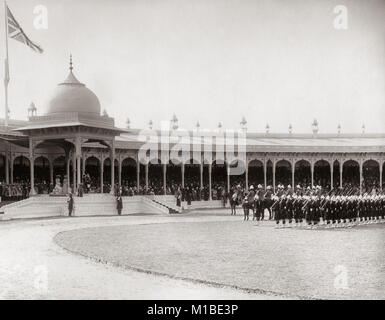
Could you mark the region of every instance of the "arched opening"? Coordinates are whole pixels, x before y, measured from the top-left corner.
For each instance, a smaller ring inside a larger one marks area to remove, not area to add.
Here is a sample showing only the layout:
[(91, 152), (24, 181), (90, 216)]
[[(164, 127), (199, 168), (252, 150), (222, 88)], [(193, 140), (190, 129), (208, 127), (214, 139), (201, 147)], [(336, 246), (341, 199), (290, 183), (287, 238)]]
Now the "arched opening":
[(382, 166), (382, 190), (385, 190), (385, 161)]
[(166, 182), (167, 186), (166, 194), (175, 194), (175, 192), (181, 185), (182, 180), (181, 163), (180, 161), (172, 158), (167, 166), (166, 175)]
[(13, 182), (16, 183), (29, 183), (30, 181), (30, 162), (28, 158), (24, 156), (19, 156), (14, 159), (13, 166)]
[(137, 165), (135, 160), (131, 158), (126, 158), (122, 161), (121, 168), (122, 172), (121, 173), (122, 186), (130, 188), (136, 188), (137, 178)]
[[(103, 170), (103, 193), (109, 193), (111, 190), (111, 162), (110, 158), (106, 158), (104, 161)], [(114, 162), (114, 183), (117, 184), (118, 182), (118, 169), (119, 165), (117, 159), (115, 159)]]
[(4, 155), (0, 155), (0, 181), (4, 183), (6, 180), (6, 157)]
[(267, 186), (273, 186), (273, 162), (270, 160), (269, 159), (266, 163), (266, 182)]
[[(203, 195), (201, 191), (200, 180), (200, 164), (197, 160), (191, 159), (185, 163), (184, 176), (184, 184), (185, 188), (188, 187), (191, 191), (191, 200), (193, 201), (198, 200), (202, 200), (201, 199)], [(183, 197), (184, 199), (184, 194)]]
[(160, 159), (153, 159), (149, 164), (148, 172), (148, 176), (149, 192), (153, 192), (154, 194), (159, 195), (164, 194), (163, 183), (163, 170), (162, 165)]
[(285, 160), (281, 160), (276, 163), (276, 186), (278, 186), (278, 184), (283, 184), (285, 188), (287, 185), (291, 184), (291, 165), (289, 161)]
[(380, 185), (379, 177), (380, 173), (380, 169), (379, 164), (377, 161), (372, 160), (368, 160), (363, 163), (363, 167), (362, 178), (363, 176), (362, 191), (365, 193), (370, 193), (374, 190), (379, 191)]
[(245, 187), (246, 171), (246, 166), (244, 161), (242, 160), (235, 160), (230, 163), (229, 169), (230, 179), (230, 189), (234, 189), (239, 185), (243, 188)]
[(212, 163), (212, 199), (215, 200), (220, 199), (222, 192), (227, 190), (227, 172), (226, 163), (222, 160), (217, 160)]
[(63, 182), (63, 179), (66, 174), (66, 160), (65, 156), (60, 156), (56, 158), (55, 158), (53, 162), (53, 170), (54, 180), (56, 177), (60, 177), (61, 183)]
[(328, 161), (324, 160), (320, 160), (315, 162), (314, 167), (314, 184), (316, 185), (320, 185), (323, 189), (328, 190), (330, 190), (330, 186), (331, 182), (330, 179), (330, 165)]
[(38, 194), (48, 194), (53, 189), (53, 185), (50, 186), (50, 167), (49, 160), (45, 157), (41, 156), (37, 158), (36, 158), (34, 162), (34, 182), (35, 188)]
[(263, 163), (260, 161), (255, 159), (251, 161), (250, 161), (248, 165), (248, 182), (249, 186), (253, 185), (254, 187), (258, 185), (259, 184), (263, 185), (264, 184), (264, 180)]
[(145, 189), (146, 181), (145, 177), (146, 173), (146, 165), (142, 163), (140, 163), (139, 181), (139, 188), (138, 193), (141, 194), (145, 194)]
[(360, 179), (359, 166), (358, 162), (353, 160), (349, 160), (343, 163), (343, 188), (351, 190), (352, 193), (353, 190), (358, 190), (359, 188)]
[(185, 179), (184, 177), (185, 186), (187, 185), (193, 188), (199, 188), (200, 190), (200, 163), (193, 159), (191, 159), (185, 163), (185, 173), (184, 171)]
[(308, 161), (304, 160), (300, 160), (295, 163), (295, 170), (294, 175), (295, 183), (294, 181), (295, 186), (300, 185), (302, 189), (303, 188), (307, 188), (309, 185), (311, 188), (311, 165)]
[(209, 200), (210, 195), (209, 188), (209, 164), (205, 162), (204, 161), (203, 168), (203, 192), (202, 190), (203, 195), (202, 196), (205, 201)]
[(100, 160), (97, 158), (93, 156), (86, 158), (85, 165), (85, 170), (83, 180), (84, 187), (84, 191), (87, 193), (100, 193)]
[(335, 160), (333, 163), (333, 189), (336, 189), (341, 187), (340, 184), (340, 164), (338, 160)]

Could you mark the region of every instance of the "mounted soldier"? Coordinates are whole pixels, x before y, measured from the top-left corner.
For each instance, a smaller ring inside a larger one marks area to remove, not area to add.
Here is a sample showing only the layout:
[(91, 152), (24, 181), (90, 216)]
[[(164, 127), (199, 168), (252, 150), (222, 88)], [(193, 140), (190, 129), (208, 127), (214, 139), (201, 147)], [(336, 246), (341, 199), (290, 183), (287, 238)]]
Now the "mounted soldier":
[(261, 184), (259, 184), (257, 188), (256, 197), (255, 201), (256, 200), (260, 201), (260, 204), (261, 202), (263, 207), (264, 208), (260, 209), (260, 214), (261, 220), (264, 220), (264, 215), (265, 207), (264, 209), (265, 197), (265, 193)]

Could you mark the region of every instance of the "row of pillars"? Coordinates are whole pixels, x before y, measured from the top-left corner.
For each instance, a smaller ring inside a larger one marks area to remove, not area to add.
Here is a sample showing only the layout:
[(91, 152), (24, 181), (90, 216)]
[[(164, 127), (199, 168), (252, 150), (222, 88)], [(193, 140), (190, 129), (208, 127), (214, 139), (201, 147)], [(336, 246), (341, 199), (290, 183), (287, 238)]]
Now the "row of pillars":
[[(79, 186), (82, 182), (82, 176), (85, 171), (85, 165), (84, 160), (81, 153), (81, 145), (79, 137), (75, 142), (75, 146), (72, 151), (73, 174), (72, 181), (73, 189), (72, 191), (76, 194)], [(35, 195), (36, 193), (34, 185), (34, 148), (33, 141), (30, 137), (29, 146), (30, 174), (30, 185), (31, 183), (30, 195)], [(68, 186), (70, 186), (70, 153), (67, 149), (65, 158), (66, 160), (66, 174), (68, 181)], [(114, 161), (112, 160), (111, 163), (111, 189), (110, 193), (113, 194), (114, 190), (113, 186), (115, 185), (114, 176)], [(110, 159), (114, 159), (115, 159), (115, 144), (112, 140), (110, 150)], [(53, 166), (50, 162), (50, 177), (51, 183), (54, 183), (53, 178)], [(101, 166), (101, 192), (103, 192), (103, 166)], [(8, 174), (9, 170), (7, 156), (6, 157), (6, 173)], [(83, 172), (81, 172), (81, 166), (83, 169)], [(83, 159), (82, 167), (81, 165), (82, 159)]]
[[(359, 162), (359, 181), (360, 193), (362, 193), (363, 177), (363, 162)], [(339, 163), (339, 186), (343, 186), (343, 163), (341, 160)], [(333, 189), (334, 187), (334, 166), (329, 164), (330, 170), (330, 188)], [(295, 166), (293, 162), (291, 165), (291, 185), (295, 188)], [(273, 189), (275, 192), (276, 186), (276, 167), (275, 162), (272, 167), (273, 175)], [(310, 164), (311, 182), (311, 187), (315, 186), (314, 185), (314, 163)], [(266, 187), (267, 181), (267, 168), (266, 164), (263, 165), (264, 179), (264, 184)], [(379, 165), (379, 185), (382, 190), (382, 165)], [(248, 189), (248, 167), (246, 167), (246, 189)]]
[[(79, 183), (81, 183), (81, 173), (84, 174), (85, 170), (85, 162), (80, 153), (75, 150), (72, 154), (73, 172), (72, 182), (74, 187), (74, 192), (76, 192)], [(29, 158), (30, 162), (31, 195), (35, 194), (34, 183), (34, 161), (32, 144), (30, 142), (30, 154)], [(13, 181), (13, 168), (9, 169), (8, 153), (5, 155), (6, 177), (6, 182)], [(163, 185), (164, 193), (166, 193), (167, 185), (166, 175), (167, 171), (167, 165), (162, 163), (163, 179)], [(208, 164), (209, 193), (211, 199), (212, 179), (212, 164)], [(113, 187), (115, 183), (114, 179), (115, 171), (114, 161), (111, 161), (111, 193), (113, 193)], [(363, 162), (359, 162), (360, 190), (362, 193), (363, 175)], [(66, 171), (68, 179), (70, 178), (70, 163), (69, 152), (66, 155)], [(339, 185), (342, 186), (343, 176), (343, 163), (339, 162)], [(272, 167), (273, 175), (273, 190), (276, 191), (276, 166), (274, 162)], [(147, 189), (149, 185), (148, 180), (149, 166), (147, 163), (145, 166), (145, 184)], [(181, 164), (181, 186), (184, 187), (185, 164)], [(227, 191), (230, 192), (230, 168), (227, 164)], [(332, 189), (334, 185), (333, 174), (334, 166), (330, 164), (330, 183)], [(103, 177), (103, 165), (101, 165), (100, 176), (100, 184), (101, 192), (103, 192), (103, 186), (104, 182)], [(263, 166), (264, 184), (266, 187), (267, 183), (267, 167), (265, 162)], [(249, 186), (248, 179), (248, 166), (245, 167), (245, 183), (246, 189), (247, 191)], [(294, 165), (291, 163), (292, 182), (292, 186), (295, 187), (295, 174)], [(314, 186), (314, 164), (310, 164), (311, 174), (311, 185)], [(137, 187), (140, 188), (140, 166), (137, 164)], [(203, 187), (203, 163), (200, 166), (200, 186)], [(382, 188), (382, 167), (380, 164), (379, 169), (379, 180), (380, 188)], [(118, 173), (119, 184), (120, 186), (122, 181), (121, 170), (121, 164), (120, 162)], [(52, 184), (53, 182), (53, 166), (50, 162), (50, 178)], [(110, 159), (115, 159), (115, 151), (112, 147), (110, 154)], [(81, 161), (83, 162), (81, 167)]]
[[(167, 165), (162, 163), (163, 179), (163, 185), (164, 193), (166, 193), (167, 185), (166, 175), (167, 169)], [(212, 179), (212, 166), (211, 164), (208, 165), (209, 191), (210, 197), (211, 199)], [(362, 192), (363, 178), (363, 165), (362, 161), (359, 165), (359, 173), (360, 179), (359, 184), (360, 188), (360, 192)], [(330, 186), (332, 190), (334, 187), (334, 169), (333, 165), (330, 165)], [(342, 186), (343, 184), (343, 164), (344, 163), (340, 162), (339, 167), (339, 185)], [(275, 163), (272, 168), (273, 178), (273, 189), (275, 193), (276, 187), (276, 168)], [(227, 191), (230, 192), (230, 168), (227, 164)], [(184, 180), (185, 166), (183, 163), (181, 166), (181, 185), (184, 189)], [(291, 167), (291, 175), (292, 173), (291, 182), (292, 186), (295, 187), (295, 173), (294, 164)], [(145, 179), (146, 189), (149, 186), (148, 181), (148, 175), (149, 167), (148, 163), (145, 167)], [(311, 186), (314, 187), (314, 164), (311, 164), (310, 168), (311, 174)], [(266, 164), (263, 165), (264, 184), (266, 187), (267, 183), (267, 168)], [(247, 191), (249, 187), (248, 176), (248, 166), (245, 169), (245, 185)], [(203, 186), (203, 164), (200, 164), (200, 183), (201, 189)], [(379, 169), (379, 185), (382, 190), (382, 167), (380, 164)], [(137, 183), (138, 189), (140, 185), (139, 180), (140, 170), (140, 166), (137, 166)], [(121, 184), (121, 175), (119, 175), (119, 180)]]

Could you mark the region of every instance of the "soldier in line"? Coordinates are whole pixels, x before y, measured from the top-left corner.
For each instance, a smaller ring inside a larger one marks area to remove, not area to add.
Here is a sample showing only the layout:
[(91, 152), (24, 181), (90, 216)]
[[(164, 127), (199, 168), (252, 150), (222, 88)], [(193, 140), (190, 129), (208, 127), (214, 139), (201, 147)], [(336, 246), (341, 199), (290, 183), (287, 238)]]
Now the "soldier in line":
[(264, 205), (265, 209), (267, 209), (269, 213), (269, 220), (273, 219), (272, 209), (271, 208), (274, 202), (272, 198), (273, 196), (273, 194), (271, 186), (267, 186), (266, 191), (264, 195)]
[(253, 186), (250, 187), (250, 191), (245, 195), (242, 202), (242, 206), (244, 210), (244, 220), (249, 220), (249, 210), (253, 210), (253, 220), (260, 221), (263, 216), (264, 209), (268, 209), (270, 218), (274, 217), (277, 228), (286, 227), (301, 227), (305, 226), (309, 229), (325, 228), (352, 227), (359, 224), (367, 224), (384, 222), (385, 218), (385, 194), (373, 194), (355, 195), (353, 190), (332, 190), (328, 193), (323, 192), (321, 186), (314, 186), (314, 188), (307, 188), (304, 194), (301, 186), (297, 186), (295, 193), (289, 184), (285, 192), (283, 185), (278, 185), (277, 193), (273, 195), (271, 187), (267, 186), (265, 194), (260, 184), (256, 193)]
[(302, 226), (303, 222), (305, 217), (304, 212), (302, 209), (304, 204), (304, 199), (302, 195), (298, 195), (298, 197), (295, 193), (293, 196), (293, 205), (292, 203), (293, 209), (293, 217), (295, 222), (295, 226), (297, 227)]
[(282, 225), (282, 227), (285, 227), (285, 204), (286, 200), (284, 195), (280, 196), (282, 197), (280, 199), (276, 194), (274, 197), (274, 202), (271, 208), (274, 212), (274, 216), (276, 223), (276, 228), (280, 228), (280, 222)]

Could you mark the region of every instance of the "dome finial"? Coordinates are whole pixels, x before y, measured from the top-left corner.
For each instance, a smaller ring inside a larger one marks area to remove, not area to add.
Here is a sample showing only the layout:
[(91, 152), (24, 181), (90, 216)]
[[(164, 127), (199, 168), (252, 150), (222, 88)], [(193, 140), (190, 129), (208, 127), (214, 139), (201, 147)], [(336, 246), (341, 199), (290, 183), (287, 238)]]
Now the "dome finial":
[(70, 55), (70, 67), (69, 68), (72, 73), (73, 68), (72, 55), (71, 53)]

